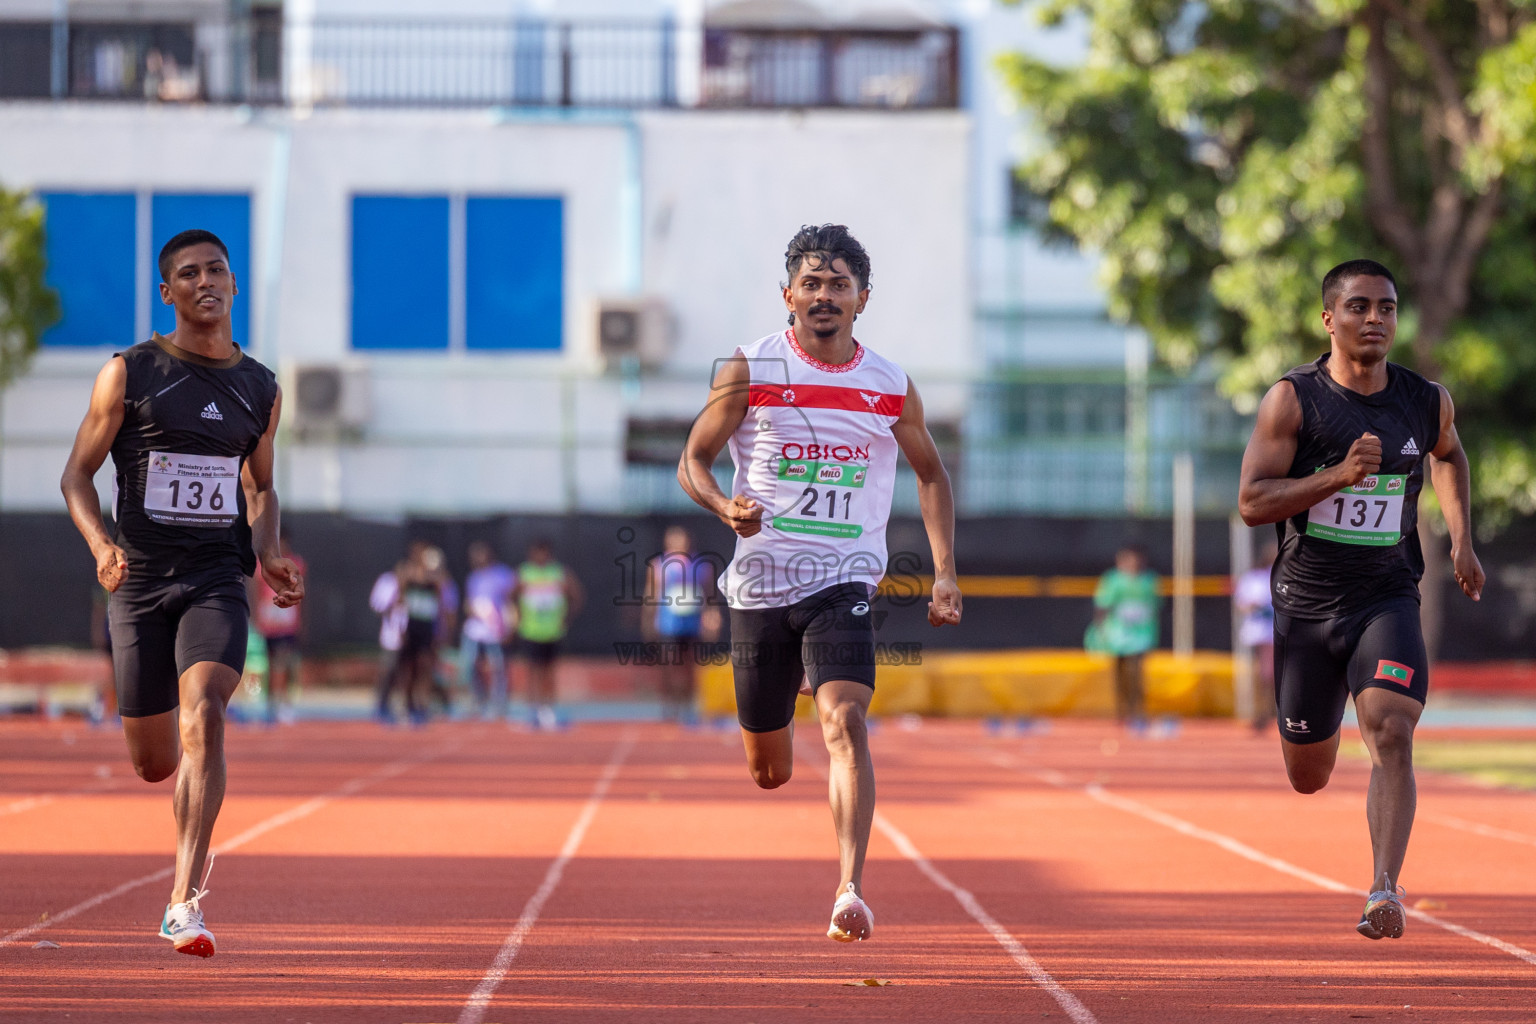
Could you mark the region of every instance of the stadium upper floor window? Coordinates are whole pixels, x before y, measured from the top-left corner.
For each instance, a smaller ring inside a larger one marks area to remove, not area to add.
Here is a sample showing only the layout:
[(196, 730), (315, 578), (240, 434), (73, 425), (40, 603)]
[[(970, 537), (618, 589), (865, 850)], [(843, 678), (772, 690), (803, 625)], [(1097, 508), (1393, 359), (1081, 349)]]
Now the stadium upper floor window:
[(244, 5), (209, 5), (206, 21), (131, 20), (134, 7), (124, 0), (120, 21), (0, 21), (0, 97), (70, 97), (318, 105), (651, 108), (656, 107), (823, 107), (869, 109), (927, 109), (959, 106), (959, 29), (907, 15), (842, 20), (820, 8), (787, 0), (739, 0), (710, 8), (702, 24), (672, 18), (557, 20), (526, 12), (500, 18), (297, 15), (268, 0)]

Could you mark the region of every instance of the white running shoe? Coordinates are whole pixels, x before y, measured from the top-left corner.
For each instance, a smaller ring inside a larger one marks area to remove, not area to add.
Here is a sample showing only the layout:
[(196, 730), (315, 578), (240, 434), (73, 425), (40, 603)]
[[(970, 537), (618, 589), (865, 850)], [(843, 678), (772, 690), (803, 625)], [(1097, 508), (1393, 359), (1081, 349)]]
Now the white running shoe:
[(874, 921), (873, 913), (857, 892), (853, 883), (849, 882), (835, 902), (827, 937), (840, 942), (853, 942), (868, 939), (872, 933)]
[[(206, 928), (200, 905), (201, 899), (209, 895), (207, 888), (195, 889), (187, 901), (167, 905), (158, 934), (173, 943), (173, 948), (178, 952), (205, 958), (215, 956), (216, 942), (213, 933)], [(211, 870), (214, 854), (210, 853), (203, 881), (205, 887)]]

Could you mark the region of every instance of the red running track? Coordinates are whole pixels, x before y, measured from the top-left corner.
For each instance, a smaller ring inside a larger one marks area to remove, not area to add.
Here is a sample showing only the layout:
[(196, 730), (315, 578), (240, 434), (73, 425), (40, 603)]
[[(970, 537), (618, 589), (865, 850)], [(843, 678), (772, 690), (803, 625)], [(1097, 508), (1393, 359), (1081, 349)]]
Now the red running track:
[[(1106, 723), (1064, 723), (1045, 735), (997, 736), (968, 721), (876, 730), (874, 741), (881, 807), (865, 888), (878, 919), (874, 941), (846, 947), (823, 938), (837, 874), (814, 731), (802, 730), (798, 777), (772, 794), (749, 785), (736, 734), (655, 726), (585, 726), (557, 736), (460, 723), (399, 732), (357, 723), (231, 733), (231, 778), (206, 909), (221, 950), (211, 961), (178, 955), (154, 935), (168, 890), (172, 843), (168, 782), (149, 787), (130, 776), (118, 734), (59, 723), (0, 722), (0, 1022), (386, 1022), (639, 1022), (966, 1021), (1183, 1022), (1312, 1021), (1533, 1022), (1536, 1012), (1536, 798), (1421, 772), (1420, 817), (1404, 878), (1412, 903), (1434, 901), (1400, 941), (1369, 942), (1354, 933), (1370, 868), (1363, 812), (1366, 766), (1345, 762), (1324, 794), (1301, 798), (1285, 786), (1275, 741), (1224, 723), (1193, 723), (1173, 740), (1128, 740)], [(867, 977), (891, 981), (887, 987), (848, 986)]]

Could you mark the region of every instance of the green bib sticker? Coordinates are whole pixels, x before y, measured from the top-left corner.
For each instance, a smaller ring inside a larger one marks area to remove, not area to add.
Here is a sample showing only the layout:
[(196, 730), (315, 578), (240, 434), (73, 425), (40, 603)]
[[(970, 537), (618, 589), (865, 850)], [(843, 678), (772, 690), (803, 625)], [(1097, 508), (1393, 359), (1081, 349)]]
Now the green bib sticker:
[(862, 535), (863, 529), (861, 525), (853, 523), (841, 523), (818, 520), (801, 519), (781, 516), (772, 519), (771, 526), (782, 531), (841, 538), (856, 538)]
[(1391, 546), (1400, 542), (1406, 475), (1379, 474), (1365, 477), (1357, 484), (1327, 497), (1309, 509), (1306, 535), (1339, 543), (1369, 546)]

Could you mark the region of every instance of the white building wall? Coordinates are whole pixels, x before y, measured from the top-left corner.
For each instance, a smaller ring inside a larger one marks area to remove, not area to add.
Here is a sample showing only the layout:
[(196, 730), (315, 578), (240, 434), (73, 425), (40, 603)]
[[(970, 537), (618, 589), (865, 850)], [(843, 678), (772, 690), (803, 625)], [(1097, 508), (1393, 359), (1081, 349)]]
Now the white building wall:
[[(921, 114), (653, 112), (635, 116), (507, 119), (486, 112), (317, 110), (309, 116), (208, 107), (15, 103), (0, 105), (0, 180), (13, 189), (245, 191), (253, 195), (251, 267), (234, 269), (250, 285), (252, 354), (279, 369), (290, 362), (361, 361), (372, 384), (372, 416), (360, 442), (337, 445), (282, 443), (278, 474), (286, 507), (381, 515), (621, 508), (624, 502), (623, 440), (629, 413), (690, 418), (702, 403), (712, 360), (784, 323), (779, 292), (785, 243), (801, 223), (847, 222), (871, 251), (876, 289), (859, 333), (864, 341), (936, 383), (924, 391), (936, 415), (955, 415), (964, 393), (955, 383), (975, 370), (969, 313), (968, 117), (956, 112)], [(359, 353), (350, 351), (350, 196), (358, 192), (559, 194), (565, 198), (565, 349), (560, 355)], [(96, 372), (111, 350), (43, 350), (33, 370), (0, 400), (0, 508), (59, 511), (57, 480)], [(669, 304), (677, 325), (677, 347), (662, 379), (624, 382), (597, 372), (591, 327), (593, 300), (630, 291), (635, 284)]]

